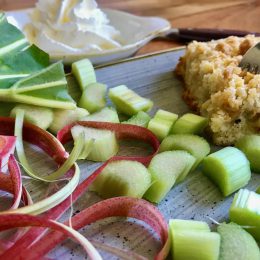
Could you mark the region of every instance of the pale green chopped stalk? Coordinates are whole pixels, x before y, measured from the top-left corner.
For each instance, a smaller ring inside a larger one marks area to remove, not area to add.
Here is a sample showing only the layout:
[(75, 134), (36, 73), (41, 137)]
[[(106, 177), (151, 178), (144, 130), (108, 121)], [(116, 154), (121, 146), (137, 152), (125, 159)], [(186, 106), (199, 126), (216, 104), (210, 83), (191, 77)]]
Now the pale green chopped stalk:
[(146, 112), (140, 111), (138, 113), (130, 118), (126, 121), (121, 122), (124, 124), (128, 124), (137, 125), (143, 127), (147, 127), (149, 122), (151, 118)]
[(173, 230), (173, 258), (171, 259), (178, 260), (218, 260), (219, 255), (220, 239), (220, 234), (213, 232), (192, 230), (188, 230)]
[(235, 195), (232, 204), (229, 211), (230, 220), (242, 226), (259, 242), (260, 242), (260, 195), (252, 191), (250, 191), (246, 189), (243, 189), (239, 190)]
[(53, 112), (50, 108), (34, 106), (30, 105), (18, 104), (20, 105), (16, 105), (12, 110), (10, 114), (11, 117), (15, 117), (16, 115), (16, 111), (20, 109), (24, 111), (24, 120), (33, 124), (45, 130), (49, 127), (53, 120)]
[(165, 137), (169, 135), (170, 132), (173, 125), (177, 119), (178, 117), (178, 115), (164, 110), (158, 110), (155, 115), (153, 119), (151, 119), (148, 125), (148, 129), (154, 133), (161, 142)]
[(151, 184), (151, 178), (150, 174), (144, 165), (136, 161), (121, 160), (112, 162), (107, 165), (102, 172), (95, 180), (89, 189), (95, 191), (102, 197), (107, 198), (121, 196), (126, 196), (138, 198), (141, 198)]
[(234, 147), (226, 147), (222, 149), (205, 157), (202, 163), (202, 167), (203, 173), (211, 179), (219, 188), (224, 196), (228, 196), (239, 189), (243, 187), (247, 184), (251, 177), (250, 165), (245, 155), (238, 149)]
[(188, 152), (196, 158), (196, 162), (193, 166), (192, 170), (196, 168), (200, 163), (204, 157), (208, 155), (210, 152), (210, 146), (208, 142), (203, 138), (199, 136), (195, 135), (185, 134), (177, 134), (175, 135), (170, 135), (165, 138), (162, 142), (160, 146), (159, 151), (162, 152), (172, 150), (184, 150)]
[(57, 134), (58, 131), (67, 125), (80, 120), (81, 119), (89, 115), (89, 113), (86, 109), (75, 107), (77, 108), (69, 110), (65, 110), (57, 109), (53, 110), (53, 120), (50, 126), (49, 127), (49, 131), (55, 134)]
[(78, 103), (79, 100), (81, 96), (82, 92), (78, 83), (76, 79), (72, 74), (73, 73), (68, 73), (70, 74), (66, 74), (66, 78), (68, 85), (68, 92), (70, 96), (71, 96), (76, 103)]
[[(84, 143), (88, 146), (90, 142), (93, 143), (92, 148), (89, 154), (86, 158), (86, 159), (94, 161), (105, 161), (114, 156), (118, 151), (118, 145), (115, 134), (114, 132), (108, 130), (98, 129), (77, 125), (73, 127), (72, 126), (71, 132), (74, 140), (77, 140), (78, 136), (84, 133), (85, 139)], [(80, 158), (83, 158), (83, 154), (81, 154)]]
[(154, 103), (150, 100), (142, 97), (126, 86), (125, 85), (122, 85), (109, 89), (109, 96), (111, 100), (115, 105), (118, 111), (119, 111), (130, 116), (137, 114), (140, 111), (148, 111), (152, 108), (153, 104)]
[(169, 134), (173, 124), (171, 121), (166, 120), (157, 118), (154, 118), (150, 120), (148, 125), (148, 129), (155, 134), (160, 141), (161, 141)]
[(202, 221), (171, 219), (169, 222), (169, 234), (171, 239), (172, 247), (172, 259), (177, 260), (218, 260), (219, 253), (220, 239), (220, 235), (214, 232), (210, 232), (210, 229), (207, 223)]
[(248, 159), (249, 160), (251, 169), (255, 172), (260, 173), (260, 136), (258, 135), (246, 135), (242, 137), (235, 143), (235, 146), (239, 149), (244, 152)]
[(86, 109), (91, 113), (95, 112), (105, 107), (106, 103), (105, 94), (106, 96), (107, 87), (106, 85), (99, 83), (92, 83), (85, 88), (80, 99), (78, 103), (78, 106)]
[(148, 201), (159, 203), (163, 199), (173, 186), (178, 178), (184, 179), (189, 172), (191, 168), (195, 161), (195, 158), (186, 151), (167, 151), (154, 156), (149, 165), (148, 169), (152, 177), (152, 184), (144, 196)]
[(179, 230), (177, 229), (184, 230), (188, 230), (201, 231), (210, 232), (210, 229), (207, 223), (203, 221), (190, 220), (176, 219), (170, 219), (169, 221), (169, 225), (170, 231), (173, 230)]
[(90, 139), (89, 142), (85, 143), (87, 144), (85, 145), (84, 146), (81, 153), (78, 158), (80, 160), (86, 159), (90, 153), (94, 146), (95, 139)]
[(119, 123), (119, 118), (117, 113), (115, 109), (107, 107), (106, 107), (101, 110), (97, 112), (90, 115), (84, 117), (79, 120), (82, 121), (93, 121), (106, 122)]
[(219, 260), (229, 260), (233, 259), (238, 260), (260, 260), (260, 253), (259, 248), (256, 242), (252, 236), (240, 226), (234, 223), (225, 224), (227, 223), (222, 223), (218, 226), (217, 230), (221, 237), (220, 253)]
[(47, 182), (52, 182), (64, 175), (74, 164), (78, 158), (82, 151), (84, 147), (84, 135), (80, 134), (74, 143), (74, 147), (72, 151), (66, 161), (54, 172), (47, 176), (43, 177), (39, 177), (36, 172), (32, 169), (28, 162), (24, 149), (22, 135), (24, 112), (22, 109), (16, 111), (15, 130), (15, 136), (17, 137), (16, 148), (17, 154), (20, 162), (27, 174), (36, 179)]
[(176, 114), (165, 110), (159, 109), (156, 113), (154, 117), (154, 118), (159, 119), (161, 119), (169, 121), (173, 123), (176, 123), (174, 122), (178, 119), (178, 115)]
[(96, 76), (93, 65), (92, 65), (91, 61), (87, 59), (83, 59), (76, 62), (72, 63), (72, 72), (79, 84), (82, 91), (84, 91), (84, 90), (89, 84), (96, 83)]
[(180, 117), (173, 126), (171, 132), (171, 133), (176, 134), (200, 134), (207, 125), (208, 123), (208, 119), (191, 113), (187, 113)]

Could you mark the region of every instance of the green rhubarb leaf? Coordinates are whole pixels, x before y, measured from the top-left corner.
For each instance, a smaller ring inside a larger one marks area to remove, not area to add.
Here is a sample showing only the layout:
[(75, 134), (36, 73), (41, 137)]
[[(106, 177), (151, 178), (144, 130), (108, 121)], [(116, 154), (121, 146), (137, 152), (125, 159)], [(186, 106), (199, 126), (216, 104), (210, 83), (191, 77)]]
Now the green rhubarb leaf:
[(44, 52), (34, 45), (32, 45), (23, 50), (0, 58), (0, 89), (6, 89), (10, 87), (19, 80), (28, 76), (32, 73), (41, 70), (49, 65), (49, 56)]
[(62, 63), (60, 62), (49, 66), (49, 55), (34, 45), (30, 45), (22, 33), (13, 25), (9, 24), (4, 14), (0, 12), (0, 96), (0, 100), (7, 102), (17, 102), (40, 106), (46, 106), (55, 108), (70, 109), (77, 107), (68, 92), (67, 83)]
[(31, 47), (30, 45), (21, 31), (14, 26), (9, 24), (4, 14), (0, 13), (0, 74), (0, 89), (6, 89), (13, 85), (17, 81), (22, 78), (26, 77), (35, 71), (41, 70), (49, 65), (49, 58), (48, 54), (41, 50), (37, 47), (33, 45)]
[(27, 46), (29, 46), (29, 44), (21, 31), (14, 26), (8, 23), (8, 22), (4, 14), (5, 13), (0, 13), (0, 36), (1, 34), (0, 41), (0, 57), (7, 55), (15, 51), (16, 52), (20, 50), (21, 50)]
[[(43, 106), (53, 107), (58, 108), (71, 109), (76, 107), (75, 103), (68, 93), (67, 87), (67, 83), (63, 68), (62, 62), (57, 62), (44, 69), (16, 82), (9, 90), (8, 97), (10, 101), (15, 101), (34, 105)], [(1, 96), (1, 89), (0, 91), (0, 98)]]

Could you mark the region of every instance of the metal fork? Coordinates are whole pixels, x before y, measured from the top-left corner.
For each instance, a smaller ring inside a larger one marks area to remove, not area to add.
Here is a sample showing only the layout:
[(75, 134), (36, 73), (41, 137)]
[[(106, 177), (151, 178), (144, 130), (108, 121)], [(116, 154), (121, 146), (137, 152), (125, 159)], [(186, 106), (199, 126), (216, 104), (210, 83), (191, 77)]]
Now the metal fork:
[(251, 73), (256, 74), (260, 74), (260, 42), (254, 46), (249, 49), (245, 54), (242, 59), (239, 65), (242, 69)]

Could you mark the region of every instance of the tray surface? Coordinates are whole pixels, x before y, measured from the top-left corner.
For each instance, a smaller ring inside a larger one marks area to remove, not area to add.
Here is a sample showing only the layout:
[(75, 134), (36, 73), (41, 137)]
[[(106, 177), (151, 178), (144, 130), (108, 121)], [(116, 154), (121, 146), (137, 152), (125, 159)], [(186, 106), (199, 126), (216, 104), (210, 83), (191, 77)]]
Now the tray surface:
[[(159, 108), (182, 114), (189, 110), (181, 98), (182, 88), (182, 84), (174, 75), (173, 71), (177, 63), (180, 56), (184, 54), (184, 49), (179, 49), (132, 59), (107, 66), (99, 67), (96, 71), (98, 81), (106, 84), (110, 87), (124, 84), (131, 88), (141, 95), (149, 98), (154, 101), (154, 107), (150, 114), (153, 114)], [(214, 184), (198, 170), (189, 175), (184, 182), (174, 187), (157, 207), (167, 219), (174, 218), (204, 220), (214, 228), (215, 225), (210, 218), (220, 222), (224, 221), (228, 219), (228, 210), (234, 195), (224, 198)], [(150, 228), (141, 222), (130, 219), (118, 218), (109, 218), (86, 227), (80, 232), (88, 238), (92, 239), (127, 250), (132, 250), (149, 259), (153, 259), (153, 257), (161, 246), (158, 238)], [(53, 251), (49, 256), (52, 257), (66, 259), (87, 259), (81, 247), (68, 240)], [(50, 160), (42, 155), (40, 151), (28, 147), (27, 151), (33, 167), (37, 167), (41, 172), (50, 171), (52, 164), (47, 164)], [(100, 200), (98, 196), (91, 192), (86, 192), (73, 206), (73, 212), (75, 213)], [(79, 165), (81, 169), (81, 179), (86, 179), (99, 164), (84, 161), (80, 161)], [(34, 199), (46, 192), (47, 186), (35, 181), (27, 186)], [(254, 189), (260, 185), (260, 176), (253, 173), (249, 186), (250, 189)], [(100, 251), (104, 259), (118, 259), (105, 252)], [(129, 154), (129, 149), (123, 149), (122, 154)]]

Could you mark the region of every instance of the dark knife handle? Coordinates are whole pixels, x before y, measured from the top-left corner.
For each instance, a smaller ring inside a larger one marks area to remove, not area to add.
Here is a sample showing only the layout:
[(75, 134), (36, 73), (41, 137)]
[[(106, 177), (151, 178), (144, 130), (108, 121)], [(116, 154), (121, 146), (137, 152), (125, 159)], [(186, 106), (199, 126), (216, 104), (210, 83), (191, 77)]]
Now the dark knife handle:
[[(177, 39), (185, 41), (190, 41), (194, 40), (201, 41), (208, 41), (214, 39), (218, 39), (225, 38), (229, 36), (237, 36), (242, 37), (248, 34), (253, 34), (260, 37), (260, 33), (236, 30), (224, 29), (216, 29), (196, 28), (179, 28), (177, 34), (175, 32), (175, 39), (177, 35), (177, 38)], [(170, 33), (166, 36), (171, 37), (171, 33)]]

